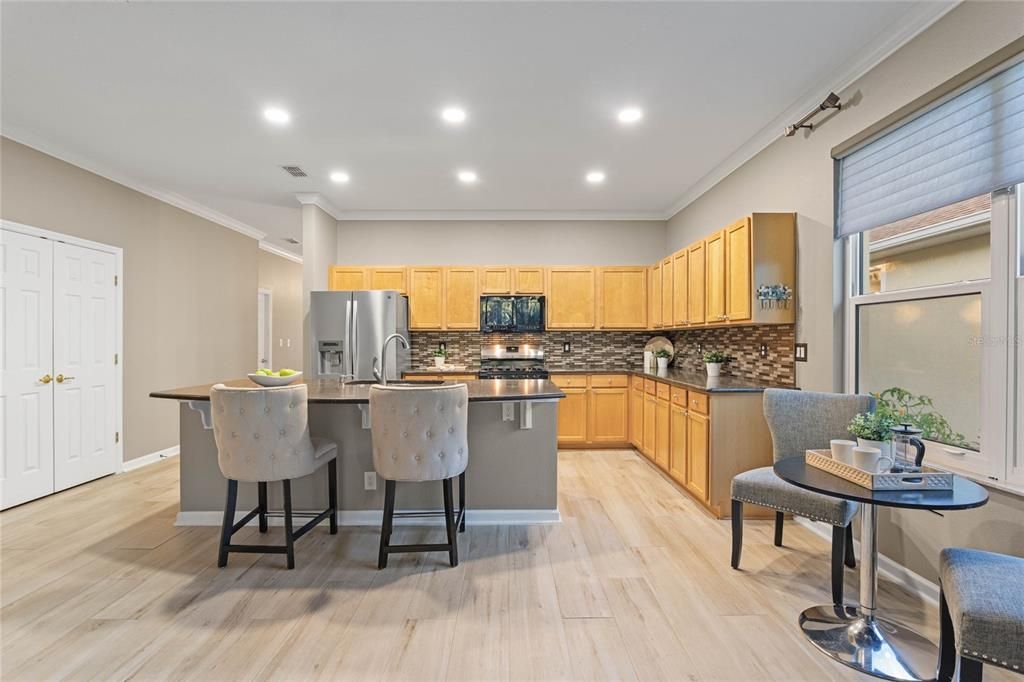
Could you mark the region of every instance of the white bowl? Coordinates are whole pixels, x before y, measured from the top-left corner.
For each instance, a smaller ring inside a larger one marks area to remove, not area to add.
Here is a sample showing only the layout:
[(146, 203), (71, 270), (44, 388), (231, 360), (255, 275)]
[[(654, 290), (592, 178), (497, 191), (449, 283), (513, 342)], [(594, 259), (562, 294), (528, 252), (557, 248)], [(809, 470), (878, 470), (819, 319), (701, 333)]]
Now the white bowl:
[(290, 384), (298, 379), (303, 375), (301, 371), (289, 376), (271, 376), (255, 373), (251, 373), (247, 375), (249, 379), (255, 383), (265, 387), (276, 387), (285, 386)]

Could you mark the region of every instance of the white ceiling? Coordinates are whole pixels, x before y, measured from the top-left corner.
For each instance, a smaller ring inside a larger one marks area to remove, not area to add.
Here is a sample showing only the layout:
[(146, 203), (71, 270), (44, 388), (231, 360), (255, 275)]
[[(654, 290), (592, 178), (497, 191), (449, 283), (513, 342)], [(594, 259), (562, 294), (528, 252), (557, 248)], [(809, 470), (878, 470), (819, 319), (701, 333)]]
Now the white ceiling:
[[(951, 6), (926, 2), (516, 3), (117, 3), (2, 3), (2, 130), (5, 135), (244, 229), (249, 225), (277, 246), (301, 233), (297, 192), (319, 192), (346, 217), (428, 217), (463, 212), (466, 217), (501, 216), (664, 218), (715, 171), (760, 140), (761, 146), (781, 131), (778, 121), (821, 97), (855, 67), (865, 69)], [(451, 102), (466, 107), (470, 120), (458, 130), (441, 124), (438, 110)], [(266, 105), (284, 106), (294, 117), (288, 128), (274, 128), (260, 116)], [(631, 103), (645, 109), (643, 123), (626, 130), (615, 119), (616, 110)], [(453, 178), (461, 166), (477, 169), (482, 182), (467, 188)], [(583, 182), (585, 170), (603, 168), (608, 180), (597, 189)], [(349, 186), (333, 185), (326, 176), (337, 167), (352, 175)], [(278, 166), (298, 163), (311, 177), (292, 179)]]

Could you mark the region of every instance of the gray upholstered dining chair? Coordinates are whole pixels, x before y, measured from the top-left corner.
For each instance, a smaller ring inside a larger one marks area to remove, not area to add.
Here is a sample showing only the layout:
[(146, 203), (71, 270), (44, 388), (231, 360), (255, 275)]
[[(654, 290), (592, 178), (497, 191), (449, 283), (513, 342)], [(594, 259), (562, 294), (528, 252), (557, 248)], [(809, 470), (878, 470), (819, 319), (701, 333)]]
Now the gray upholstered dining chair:
[(959, 661), (961, 682), (979, 682), (982, 678), (983, 664), (992, 664), (1024, 675), (1024, 558), (964, 548), (945, 548), (940, 555), (940, 641), (938, 681), (952, 681)]
[[(212, 387), (210, 396), (214, 435), (218, 450), (218, 463), (222, 473), (228, 480), (217, 566), (225, 567), (230, 552), (286, 554), (288, 569), (295, 567), (294, 542), (322, 521), (329, 518), (331, 534), (337, 534), (337, 444), (329, 440), (310, 437), (308, 425), (307, 388), (305, 384), (273, 388), (235, 388), (219, 384)], [(290, 481), (310, 475), (324, 464), (328, 465), (328, 486), (329, 508), (319, 513), (293, 512)], [(260, 533), (268, 531), (267, 517), (284, 516), (285, 546), (231, 544), (232, 535), (258, 515)], [(258, 483), (258, 506), (238, 521), (234, 521), (239, 481)], [(267, 483), (282, 481), (284, 504), (283, 514), (268, 511), (267, 502)], [(293, 529), (293, 516), (313, 518), (297, 531)]]
[[(457, 529), (460, 533), (465, 527), (466, 496), (465, 475), (469, 457), (468, 434), (468, 390), (465, 383), (441, 386), (411, 386), (373, 385), (370, 390), (370, 414), (373, 460), (376, 471), (385, 481), (385, 497), (377, 568), (386, 568), (389, 553), (448, 551), (451, 566), (458, 566)], [(394, 516), (424, 516), (444, 513), (448, 542), (443, 544), (391, 545)], [(400, 482), (440, 481), (442, 485), (444, 512), (395, 512), (396, 484)], [(459, 512), (454, 511), (452, 481), (457, 476), (459, 480)]]
[[(857, 510), (856, 503), (805, 490), (784, 481), (774, 474), (772, 467), (763, 467), (741, 473), (733, 478), (731, 490), (732, 546), (731, 568), (738, 569), (742, 550), (743, 504), (748, 503), (776, 510), (774, 544), (782, 547), (784, 515), (790, 513), (833, 525), (831, 578), (833, 602), (840, 605), (843, 600), (843, 566), (855, 567), (851, 522)], [(782, 389), (766, 389), (763, 398), (764, 414), (771, 434), (775, 461), (804, 454), (807, 449), (828, 448), (831, 439), (851, 439), (848, 424), (855, 414), (874, 410), (875, 400), (870, 396), (827, 393)]]

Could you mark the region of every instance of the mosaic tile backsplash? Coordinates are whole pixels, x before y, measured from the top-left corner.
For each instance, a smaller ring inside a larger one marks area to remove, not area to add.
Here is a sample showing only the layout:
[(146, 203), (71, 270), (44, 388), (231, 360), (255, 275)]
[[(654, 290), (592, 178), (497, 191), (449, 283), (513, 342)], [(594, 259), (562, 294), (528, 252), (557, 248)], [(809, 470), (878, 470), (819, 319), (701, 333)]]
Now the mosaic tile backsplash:
[[(412, 332), (412, 368), (427, 369), (433, 366), (433, 353), (441, 341), (446, 344), (449, 364), (466, 366), (474, 369), (478, 366), (481, 347), (487, 345), (535, 345), (545, 350), (547, 367), (551, 371), (594, 368), (609, 369), (631, 369), (642, 364), (643, 346), (656, 332), (634, 332), (553, 331), (544, 333), (488, 334), (477, 332)], [(735, 359), (723, 366), (722, 374), (748, 379), (790, 385), (795, 384), (795, 362), (793, 358), (795, 331), (792, 325), (707, 329), (667, 332), (678, 352), (674, 365), (698, 371), (704, 370), (697, 344), (703, 344), (704, 350), (723, 350)], [(768, 358), (760, 358), (759, 351), (761, 343), (768, 346)], [(562, 349), (565, 342), (570, 342), (571, 351), (565, 354)]]

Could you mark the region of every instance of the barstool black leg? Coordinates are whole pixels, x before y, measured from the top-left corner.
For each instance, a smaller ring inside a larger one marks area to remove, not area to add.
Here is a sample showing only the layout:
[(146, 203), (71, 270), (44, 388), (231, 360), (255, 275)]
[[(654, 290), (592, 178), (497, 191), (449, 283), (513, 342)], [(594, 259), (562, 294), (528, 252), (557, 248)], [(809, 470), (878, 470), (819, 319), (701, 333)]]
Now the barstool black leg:
[(459, 532), (465, 532), (466, 520), (465, 516), (466, 510), (466, 475), (464, 470), (459, 476), (459, 494), (461, 522), (459, 528)]
[(846, 537), (846, 528), (842, 526), (833, 526), (832, 533), (831, 576), (831, 581), (833, 604), (838, 606), (843, 604), (844, 580), (844, 564)]
[(387, 550), (390, 543), (390, 538), (392, 531), (392, 527), (395, 499), (396, 482), (392, 480), (385, 480), (385, 499), (383, 513), (378, 561), (378, 568), (382, 569), (387, 566), (388, 558), (388, 554)]
[(742, 549), (743, 527), (743, 502), (734, 498), (731, 502), (731, 518), (732, 540), (731, 567), (738, 570), (740, 562)]
[(854, 551), (852, 522), (846, 526), (845, 555), (844, 564), (850, 568), (856, 568), (856, 561)]
[(775, 512), (774, 535), (774, 546), (781, 547), (783, 543), (784, 513), (785, 512), (777, 511)]
[(267, 515), (268, 507), (267, 482), (258, 482), (258, 498), (259, 520), (259, 529), (260, 533), (264, 533), (268, 532), (268, 526)]
[(238, 481), (229, 479), (227, 482), (227, 490), (225, 506), (223, 517), (221, 537), (218, 559), (218, 567), (226, 567), (228, 558), (228, 547), (230, 544), (234, 523), (234, 517), (237, 499), (237, 493)]
[(330, 534), (335, 535), (338, 531), (337, 510), (338, 506), (337, 499), (337, 462), (335, 458), (328, 463), (328, 479), (329, 497), (330, 517), (329, 522), (330, 530)]
[(294, 542), (292, 520), (292, 504), (290, 480), (286, 479), (282, 481), (283, 486), (284, 506), (284, 529), (288, 570), (295, 568), (294, 547)]
[(454, 509), (453, 497), (452, 478), (442, 480), (446, 526), (449, 549), (450, 566), (454, 567), (458, 565), (457, 534)]

